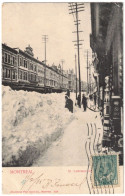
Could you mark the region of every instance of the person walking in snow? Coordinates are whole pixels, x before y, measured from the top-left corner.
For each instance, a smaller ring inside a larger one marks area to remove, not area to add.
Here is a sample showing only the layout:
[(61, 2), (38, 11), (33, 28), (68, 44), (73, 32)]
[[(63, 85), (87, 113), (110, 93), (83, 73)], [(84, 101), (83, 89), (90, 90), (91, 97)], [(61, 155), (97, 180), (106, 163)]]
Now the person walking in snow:
[(85, 111), (86, 111), (87, 105), (87, 99), (85, 95), (83, 93), (82, 102), (84, 110)]
[(73, 113), (73, 102), (66, 94), (65, 99), (66, 99), (65, 108), (66, 108), (71, 112)]
[(69, 98), (70, 96), (70, 92), (68, 88), (66, 94)]

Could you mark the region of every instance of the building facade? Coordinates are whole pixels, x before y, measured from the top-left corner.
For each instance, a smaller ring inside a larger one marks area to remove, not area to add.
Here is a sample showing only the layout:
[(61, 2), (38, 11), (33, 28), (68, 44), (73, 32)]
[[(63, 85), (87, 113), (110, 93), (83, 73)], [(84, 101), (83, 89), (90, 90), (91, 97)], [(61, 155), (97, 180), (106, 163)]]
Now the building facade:
[(22, 88), (34, 90), (37, 89), (49, 90), (50, 93), (53, 90), (58, 90), (60, 91), (68, 89), (68, 77), (62, 73), (59, 69), (54, 67), (50, 67), (46, 65), (42, 62), (35, 58), (34, 57), (33, 50), (30, 45), (23, 51), (21, 49), (17, 48), (12, 48), (4, 44), (2, 44), (2, 83), (5, 85), (9, 85), (14, 88), (16, 87), (18, 89)]
[(18, 58), (17, 53), (18, 55), (17, 51), (11, 48), (6, 45), (2, 45), (2, 82), (3, 80), (6, 84), (6, 81), (8, 81), (8, 83), (17, 82), (18, 78)]
[(103, 121), (103, 129), (104, 133), (103, 142), (103, 146), (109, 146), (108, 140), (109, 142), (110, 140), (111, 146), (114, 150), (116, 146), (122, 146), (119, 141), (122, 141), (122, 132), (123, 134), (122, 126), (123, 122), (122, 118), (123, 114), (123, 26), (123, 12), (122, 3), (91, 3), (91, 13), (92, 29), (92, 33), (90, 36), (90, 45), (93, 51), (94, 58), (93, 63), (95, 71), (94, 76), (96, 84), (96, 93), (98, 102), (98, 106), (100, 109)]

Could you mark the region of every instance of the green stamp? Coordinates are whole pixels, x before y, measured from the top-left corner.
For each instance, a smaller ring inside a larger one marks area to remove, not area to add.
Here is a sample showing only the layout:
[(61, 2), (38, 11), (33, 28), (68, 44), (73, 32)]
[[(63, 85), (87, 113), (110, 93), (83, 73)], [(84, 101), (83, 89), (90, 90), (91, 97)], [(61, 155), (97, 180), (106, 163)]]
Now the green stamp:
[(118, 178), (119, 180), (118, 171), (118, 155), (94, 155), (96, 156), (92, 156), (92, 164), (93, 180), (93, 185), (96, 186), (118, 185)]

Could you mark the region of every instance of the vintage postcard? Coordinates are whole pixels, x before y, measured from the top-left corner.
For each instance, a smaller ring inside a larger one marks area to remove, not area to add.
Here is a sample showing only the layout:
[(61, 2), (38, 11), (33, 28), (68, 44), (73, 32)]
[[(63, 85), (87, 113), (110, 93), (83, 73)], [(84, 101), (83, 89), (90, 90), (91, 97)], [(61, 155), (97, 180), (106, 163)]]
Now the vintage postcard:
[(123, 143), (123, 2), (81, 2), (48, 2), (6, 3), (2, 3), (2, 44), (1, 49), (2, 63), (1, 67), (2, 95), (2, 193), (5, 194), (108, 194), (116, 194), (123, 193), (124, 188), (123, 184), (124, 180)]

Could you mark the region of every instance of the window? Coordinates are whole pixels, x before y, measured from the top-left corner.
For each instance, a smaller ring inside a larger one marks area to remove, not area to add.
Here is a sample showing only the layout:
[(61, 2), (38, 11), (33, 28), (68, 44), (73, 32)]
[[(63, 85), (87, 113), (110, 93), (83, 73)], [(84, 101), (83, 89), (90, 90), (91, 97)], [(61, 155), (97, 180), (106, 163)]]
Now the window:
[(12, 78), (15, 79), (16, 79), (16, 72), (14, 70), (12, 73)]
[(5, 53), (5, 62), (7, 62), (7, 53)]
[(23, 76), (23, 80), (27, 80), (27, 72), (24, 72)]
[(25, 66), (27, 69), (27, 61), (25, 61)]
[(10, 55), (8, 55), (8, 63), (10, 63)]
[(20, 66), (22, 66), (22, 59), (20, 57)]
[(4, 62), (4, 52), (2, 52), (2, 62)]
[(10, 74), (11, 76), (10, 71), (10, 70), (5, 68), (5, 78), (10, 78)]
[(25, 59), (24, 61), (24, 68), (25, 66)]
[(15, 57), (12, 57), (12, 65), (14, 65), (15, 61)]
[(7, 77), (10, 78), (10, 70), (8, 68), (7, 72), (8, 71)]
[(26, 81), (27, 79), (27, 74), (26, 72), (25, 79)]
[(109, 114), (109, 106), (106, 106), (106, 114)]
[(31, 80), (33, 80), (33, 75), (31, 73)]
[(30, 63), (30, 70), (33, 70), (33, 65), (34, 64)]
[(19, 78), (22, 79), (22, 71), (20, 69), (19, 74)]
[(36, 71), (36, 65), (34, 65), (34, 71)]

